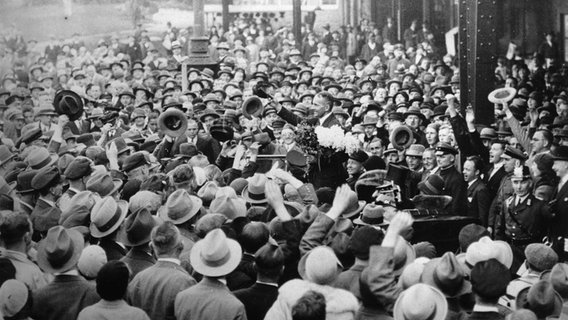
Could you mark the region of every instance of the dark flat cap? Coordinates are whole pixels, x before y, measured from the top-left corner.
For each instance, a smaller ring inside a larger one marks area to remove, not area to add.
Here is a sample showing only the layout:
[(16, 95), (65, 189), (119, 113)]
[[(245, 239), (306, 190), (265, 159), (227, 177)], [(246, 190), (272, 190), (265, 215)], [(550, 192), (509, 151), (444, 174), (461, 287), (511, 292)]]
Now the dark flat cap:
[(148, 162), (146, 158), (142, 152), (135, 152), (126, 158), (123, 164), (123, 171), (128, 172), (132, 170), (142, 166), (148, 164)]
[(85, 157), (76, 157), (68, 166), (64, 172), (65, 177), (71, 180), (76, 180), (82, 178), (91, 174), (92, 170), (92, 162), (89, 158)]
[(56, 181), (59, 181), (61, 177), (57, 168), (55, 167), (50, 167), (39, 171), (33, 178), (31, 182), (32, 188), (36, 190), (40, 190)]
[(455, 148), (450, 145), (446, 143), (441, 142), (440, 144), (439, 142), (435, 149), (436, 153), (449, 154), (451, 154), (456, 155), (458, 152)]
[(510, 146), (506, 146), (504, 153), (505, 156), (509, 156), (509, 157), (523, 161), (527, 160), (528, 158), (521, 150), (514, 148)]

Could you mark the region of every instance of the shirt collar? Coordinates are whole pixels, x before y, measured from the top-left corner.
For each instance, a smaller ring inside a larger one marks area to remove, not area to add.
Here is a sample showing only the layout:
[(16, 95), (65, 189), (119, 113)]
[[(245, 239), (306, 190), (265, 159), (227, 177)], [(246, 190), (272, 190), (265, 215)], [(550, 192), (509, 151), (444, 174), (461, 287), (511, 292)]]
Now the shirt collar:
[(473, 308), (473, 312), (499, 312), (498, 308), (496, 306), (492, 306), (475, 304)]
[(478, 179), (479, 178), (475, 178), (475, 179), (469, 182), (468, 183), (468, 188), (472, 186)]
[(173, 258), (158, 258), (157, 261), (159, 261), (170, 262), (181, 266), (181, 261), (179, 259)]
[(276, 283), (267, 282), (259, 281), (257, 279), (256, 283), (265, 285), (270, 286), (272, 286), (278, 288), (278, 284)]

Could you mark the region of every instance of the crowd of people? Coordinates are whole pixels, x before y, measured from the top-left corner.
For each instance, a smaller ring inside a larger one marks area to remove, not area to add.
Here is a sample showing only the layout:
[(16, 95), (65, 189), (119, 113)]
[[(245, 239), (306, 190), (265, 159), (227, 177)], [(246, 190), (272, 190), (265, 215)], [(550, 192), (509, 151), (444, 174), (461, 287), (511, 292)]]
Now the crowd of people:
[[(420, 30), (415, 20), (398, 40), (390, 18), (381, 29), (365, 19), (359, 26), (305, 28), (299, 40), (286, 28), (275, 29), (262, 15), (240, 16), (225, 33), (212, 28), (209, 33), (209, 55), (219, 64), (205, 68), (191, 65), (188, 31), (169, 26), (160, 43), (154, 43), (141, 28), (126, 38), (101, 39), (92, 49), (77, 36), (63, 41), (55, 39), (41, 51), (11, 30), (1, 43), (0, 75), (0, 319), (315, 319), (380, 319), (413, 320), (474, 319), (541, 319), (568, 317), (568, 240), (568, 66), (561, 62), (550, 35), (539, 51), (524, 59), (499, 59), (495, 64), (494, 122), (490, 127), (477, 123), (473, 108), (459, 101), (459, 71), (454, 57), (440, 54), (425, 23)], [(448, 230), (430, 229), (425, 241), (416, 241), (413, 226), (425, 216), (429, 219), (464, 218), (471, 222), (455, 231), (455, 250), (441, 251), (437, 235)]]

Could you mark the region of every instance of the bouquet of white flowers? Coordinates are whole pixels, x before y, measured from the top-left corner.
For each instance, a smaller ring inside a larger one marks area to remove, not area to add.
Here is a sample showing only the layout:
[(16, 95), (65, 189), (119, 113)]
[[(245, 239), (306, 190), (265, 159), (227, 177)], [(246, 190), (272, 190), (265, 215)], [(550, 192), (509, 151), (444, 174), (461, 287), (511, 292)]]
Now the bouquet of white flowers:
[(360, 147), (360, 143), (356, 136), (354, 136), (350, 133), (345, 133), (341, 127), (336, 125), (329, 128), (319, 126), (315, 128), (315, 132), (317, 136), (318, 144), (319, 142), (320, 147), (332, 149), (336, 151), (343, 151), (348, 154), (349, 154), (355, 151)]

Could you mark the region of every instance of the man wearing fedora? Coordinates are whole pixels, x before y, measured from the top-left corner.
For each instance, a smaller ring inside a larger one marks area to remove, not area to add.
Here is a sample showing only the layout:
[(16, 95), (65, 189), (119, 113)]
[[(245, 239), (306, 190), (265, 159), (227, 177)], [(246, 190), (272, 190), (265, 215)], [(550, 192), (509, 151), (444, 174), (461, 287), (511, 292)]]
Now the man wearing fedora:
[(48, 167), (39, 171), (32, 180), (31, 184), (34, 190), (38, 191), (40, 196), (30, 216), (34, 228), (33, 241), (39, 241), (51, 227), (58, 225), (59, 218), (62, 212), (56, 204), (62, 194), (63, 184), (63, 180), (56, 167)]
[(48, 285), (36, 290), (32, 291), (33, 303), (31, 318), (36, 319), (71, 320), (76, 319), (81, 310), (98, 302), (100, 298), (97, 293), (95, 287), (80, 276), (77, 270), (77, 264), (84, 246), (84, 240), (82, 234), (77, 231), (59, 226), (55, 226), (49, 229), (45, 238), (38, 244), (37, 257), (37, 264), (45, 271), (55, 275), (54, 280)]
[[(220, 229), (213, 229), (201, 240), (196, 243), (192, 249), (190, 257), (191, 264), (195, 271), (203, 276), (203, 280), (178, 294), (175, 300), (175, 315), (177, 319), (241, 319), (246, 319), (246, 313), (244, 305), (227, 289), (225, 276), (232, 272), (240, 263), (242, 256), (241, 248), (237, 241), (227, 238), (224, 232)], [(209, 293), (205, 296), (203, 292)]]
[(85, 157), (79, 156), (72, 161), (65, 170), (64, 173), (65, 178), (69, 181), (69, 187), (62, 195), (59, 200), (59, 206), (62, 211), (66, 211), (70, 203), (71, 198), (78, 193), (86, 190), (86, 181), (90, 176), (92, 172), (92, 168), (93, 164), (89, 158)]
[(206, 156), (210, 163), (215, 163), (221, 150), (219, 142), (211, 137), (209, 134), (198, 134), (199, 130), (198, 124), (195, 120), (189, 119), (186, 132), (177, 137), (171, 137), (166, 135), (163, 142), (156, 150), (156, 155), (159, 159), (168, 157), (172, 157), (180, 153), (180, 145), (183, 143), (192, 143), (196, 146), (198, 150)]
[(149, 244), (151, 240), (151, 232), (156, 223), (154, 218), (146, 208), (140, 208), (128, 216), (125, 221), (119, 238), (124, 245), (131, 248), (122, 260), (125, 263), (130, 271), (130, 279), (134, 278), (140, 272), (154, 265), (156, 261), (153, 255)]

